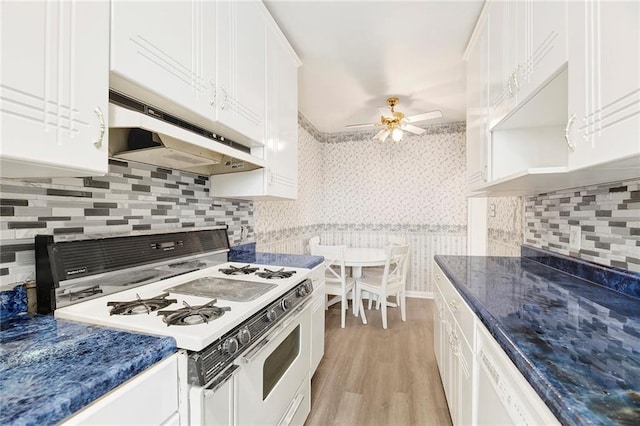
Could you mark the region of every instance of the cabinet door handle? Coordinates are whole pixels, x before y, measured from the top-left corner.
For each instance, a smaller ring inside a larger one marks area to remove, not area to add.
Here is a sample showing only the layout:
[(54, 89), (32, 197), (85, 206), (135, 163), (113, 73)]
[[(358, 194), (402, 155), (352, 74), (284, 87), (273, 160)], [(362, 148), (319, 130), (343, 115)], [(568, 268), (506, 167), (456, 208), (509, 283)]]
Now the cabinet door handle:
[(520, 88), (518, 80), (518, 73), (520, 68), (519, 64), (518, 66), (514, 72), (513, 75), (514, 84), (516, 91), (516, 93), (519, 92)]
[(565, 140), (567, 144), (567, 145), (571, 151), (575, 151), (576, 147), (576, 145), (571, 142), (570, 133), (571, 127), (575, 118), (575, 114), (572, 114), (569, 118), (566, 125), (564, 133)]
[(451, 300), (449, 303), (452, 308), (454, 311), (458, 311), (459, 309), (459, 302), (455, 300)]
[(440, 280), (440, 275), (441, 274), (437, 273), (435, 275), (436, 280)]
[(224, 95), (224, 99), (220, 107), (221, 110), (223, 110), (225, 109), (227, 105), (228, 95), (227, 91), (223, 88), (221, 88), (222, 91)]
[(511, 83), (511, 80), (512, 76), (510, 76), (507, 82), (507, 86), (508, 90), (510, 96), (513, 96), (514, 94)]
[(268, 185), (272, 185), (274, 180), (274, 176), (272, 171), (270, 170), (272, 169), (268, 169), (267, 172), (267, 177), (268, 175), (267, 182), (268, 180)]
[(104, 135), (106, 128), (103, 114), (99, 106), (94, 109), (94, 112), (97, 116), (99, 120), (100, 126), (99, 125), (100, 133), (99, 138), (93, 142), (93, 145), (99, 150), (102, 146)]
[(210, 82), (211, 88), (212, 96), (211, 94), (210, 104), (211, 106), (215, 106), (216, 96), (216, 90), (214, 82), (211, 79)]

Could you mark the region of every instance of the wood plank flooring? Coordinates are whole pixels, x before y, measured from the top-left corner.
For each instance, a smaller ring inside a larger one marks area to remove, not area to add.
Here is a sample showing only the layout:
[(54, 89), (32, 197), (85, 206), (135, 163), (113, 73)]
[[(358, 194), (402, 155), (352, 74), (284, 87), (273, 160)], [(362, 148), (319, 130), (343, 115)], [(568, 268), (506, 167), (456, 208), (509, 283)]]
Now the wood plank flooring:
[(407, 298), (407, 322), (401, 322), (399, 308), (388, 308), (388, 330), (382, 328), (380, 311), (374, 309), (366, 311), (368, 325), (363, 325), (360, 319), (353, 316), (352, 310), (348, 311), (345, 329), (340, 328), (340, 311), (337, 304), (326, 311), (325, 355), (312, 379), (311, 410), (305, 426), (350, 425), (392, 425), (396, 426), (413, 425), (452, 425), (433, 351), (433, 301), (425, 299), (411, 299)]

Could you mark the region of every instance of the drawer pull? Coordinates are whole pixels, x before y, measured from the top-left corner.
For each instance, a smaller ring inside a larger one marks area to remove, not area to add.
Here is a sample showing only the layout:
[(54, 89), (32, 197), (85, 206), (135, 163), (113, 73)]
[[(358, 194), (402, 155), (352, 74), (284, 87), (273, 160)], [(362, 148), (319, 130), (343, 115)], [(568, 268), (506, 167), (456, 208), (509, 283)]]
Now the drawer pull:
[(454, 300), (451, 300), (449, 303), (453, 310), (458, 311), (459, 311), (460, 306), (458, 301)]

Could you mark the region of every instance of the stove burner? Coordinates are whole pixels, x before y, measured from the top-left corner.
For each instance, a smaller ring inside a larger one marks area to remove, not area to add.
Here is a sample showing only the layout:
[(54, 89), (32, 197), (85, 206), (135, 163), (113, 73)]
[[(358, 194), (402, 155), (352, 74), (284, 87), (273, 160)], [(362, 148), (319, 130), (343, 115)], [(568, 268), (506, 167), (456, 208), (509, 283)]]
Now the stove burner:
[(251, 274), (259, 270), (259, 268), (257, 267), (251, 267), (250, 265), (246, 265), (241, 267), (237, 267), (230, 264), (229, 268), (223, 268), (219, 269), (219, 272), (221, 272), (227, 275), (244, 275)]
[(137, 300), (122, 302), (107, 302), (107, 306), (111, 306), (110, 315), (126, 315), (147, 314), (170, 305), (177, 302), (177, 299), (165, 299), (170, 293), (165, 293), (156, 297), (148, 299), (141, 299), (139, 295), (136, 293)]
[(214, 299), (205, 305), (191, 307), (186, 301), (182, 301), (185, 307), (174, 311), (158, 311), (158, 315), (164, 315), (163, 320), (168, 326), (173, 325), (192, 325), (204, 323), (214, 320), (222, 316), (226, 311), (230, 311), (231, 307), (220, 307), (214, 306), (218, 299)]
[(292, 270), (287, 271), (282, 268), (275, 271), (264, 268), (264, 272), (257, 272), (256, 275), (262, 278), (269, 279), (282, 279), (289, 278), (297, 272)]

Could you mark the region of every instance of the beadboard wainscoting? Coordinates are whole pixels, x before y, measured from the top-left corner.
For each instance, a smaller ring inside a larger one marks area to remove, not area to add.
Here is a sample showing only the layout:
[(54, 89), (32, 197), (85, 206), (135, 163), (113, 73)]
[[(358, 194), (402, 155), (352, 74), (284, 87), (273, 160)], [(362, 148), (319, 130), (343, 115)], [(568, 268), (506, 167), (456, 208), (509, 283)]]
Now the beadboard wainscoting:
[(432, 267), (432, 260), (434, 255), (464, 255), (466, 251), (466, 227), (397, 226), (393, 225), (362, 226), (333, 224), (302, 228), (294, 235), (290, 232), (283, 232), (279, 236), (272, 233), (270, 242), (257, 243), (257, 251), (278, 252), (297, 254), (309, 254), (308, 244), (309, 238), (315, 235), (320, 236), (321, 244), (332, 245), (346, 245), (352, 247), (386, 247), (390, 236), (403, 237), (411, 246), (411, 255), (407, 283), (407, 292), (409, 297), (426, 297), (431, 298), (433, 290), (431, 285)]
[(129, 234), (138, 232), (172, 230), (184, 228), (189, 230), (217, 225), (228, 225), (230, 245), (254, 241), (254, 224), (253, 203), (248, 201), (214, 198), (209, 197), (209, 177), (160, 168), (139, 163), (111, 160), (108, 175), (84, 178), (59, 178), (28, 180), (0, 179), (0, 288), (7, 288), (35, 278), (34, 236), (38, 234), (71, 235), (86, 235)]

